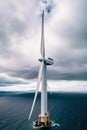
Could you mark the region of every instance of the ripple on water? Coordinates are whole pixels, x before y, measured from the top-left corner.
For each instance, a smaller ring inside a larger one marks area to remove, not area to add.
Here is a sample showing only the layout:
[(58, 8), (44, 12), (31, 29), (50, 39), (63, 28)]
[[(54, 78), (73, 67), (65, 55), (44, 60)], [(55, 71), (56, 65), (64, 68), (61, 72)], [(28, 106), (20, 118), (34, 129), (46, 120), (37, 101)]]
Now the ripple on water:
[[(58, 124), (56, 123), (54, 123), (52, 127), (46, 128), (40, 128), (40, 130), (87, 130), (87, 98), (86, 94), (84, 98), (84, 96), (78, 97), (78, 95), (74, 96), (76, 95), (71, 96), (71, 95), (63, 95), (63, 94), (59, 96), (60, 95), (54, 94), (50, 96), (49, 97), (49, 104), (48, 104), (50, 112), (51, 112), (51, 119), (56, 122), (60, 123)], [(29, 122), (28, 120), (29, 112), (31, 108), (31, 105), (33, 100), (33, 96), (29, 95), (25, 96), (20, 95), (18, 96), (14, 95), (16, 96), (10, 96), (4, 97), (3, 95), (2, 99), (0, 96), (0, 130), (34, 130), (34, 128), (32, 126), (32, 121)], [(40, 98), (38, 98), (37, 101), (35, 108), (36, 108), (33, 113), (32, 118), (31, 120), (35, 120), (40, 110), (40, 105), (37, 104), (40, 103)], [(59, 124), (61, 125), (59, 127)]]

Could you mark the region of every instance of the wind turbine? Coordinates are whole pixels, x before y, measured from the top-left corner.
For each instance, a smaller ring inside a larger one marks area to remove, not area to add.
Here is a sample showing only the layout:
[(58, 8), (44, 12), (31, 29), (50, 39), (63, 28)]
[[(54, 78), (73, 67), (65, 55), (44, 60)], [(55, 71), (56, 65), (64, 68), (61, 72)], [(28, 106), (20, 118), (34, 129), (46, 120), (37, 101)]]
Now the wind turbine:
[(54, 122), (50, 121), (49, 116), (50, 116), (47, 110), (47, 65), (52, 65), (54, 62), (52, 58), (50, 58), (46, 59), (45, 56), (45, 51), (44, 36), (44, 9), (42, 13), (42, 17), (41, 32), (41, 58), (38, 60), (42, 63), (41, 64), (38, 75), (38, 79), (36, 88), (36, 92), (35, 94), (33, 103), (31, 109), (30, 114), (28, 119), (30, 120), (30, 119), (32, 115), (36, 100), (40, 85), (40, 83), (42, 83), (41, 86), (42, 87), (41, 92), (41, 113), (38, 117), (38, 120), (33, 123), (33, 126), (36, 127), (45, 127), (49, 126)]

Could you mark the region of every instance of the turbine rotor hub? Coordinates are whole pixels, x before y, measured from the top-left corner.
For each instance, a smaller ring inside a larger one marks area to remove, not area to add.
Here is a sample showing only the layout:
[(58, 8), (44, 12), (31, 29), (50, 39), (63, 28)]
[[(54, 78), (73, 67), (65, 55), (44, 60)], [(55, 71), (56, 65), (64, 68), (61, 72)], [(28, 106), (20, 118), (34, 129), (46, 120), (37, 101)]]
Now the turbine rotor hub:
[(54, 60), (51, 58), (46, 59), (44, 58), (40, 58), (39, 61), (42, 62), (43, 62), (47, 65), (53, 65), (54, 64)]

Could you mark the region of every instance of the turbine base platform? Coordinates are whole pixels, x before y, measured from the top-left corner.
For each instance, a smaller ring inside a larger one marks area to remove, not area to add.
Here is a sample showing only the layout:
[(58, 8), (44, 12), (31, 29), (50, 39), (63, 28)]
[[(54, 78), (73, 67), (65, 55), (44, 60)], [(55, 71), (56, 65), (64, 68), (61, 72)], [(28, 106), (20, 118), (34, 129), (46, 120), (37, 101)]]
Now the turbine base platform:
[(52, 121), (47, 121), (46, 125), (45, 122), (41, 122), (37, 120), (38, 121), (34, 121), (33, 124), (33, 128), (41, 128), (46, 127), (50, 127), (55, 123)]
[(53, 125), (54, 123), (54, 122), (50, 120), (50, 114), (49, 113), (45, 113), (45, 115), (42, 115), (40, 114), (37, 121), (33, 122), (33, 127), (36, 128), (49, 127)]

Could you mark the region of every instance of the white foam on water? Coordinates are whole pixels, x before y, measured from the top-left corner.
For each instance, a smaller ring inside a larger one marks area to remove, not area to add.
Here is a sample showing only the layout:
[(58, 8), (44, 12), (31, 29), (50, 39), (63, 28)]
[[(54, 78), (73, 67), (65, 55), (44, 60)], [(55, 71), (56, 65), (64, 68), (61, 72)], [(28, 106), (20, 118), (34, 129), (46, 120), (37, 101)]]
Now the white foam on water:
[(52, 127), (56, 126), (60, 127), (60, 124), (56, 123), (53, 123)]

